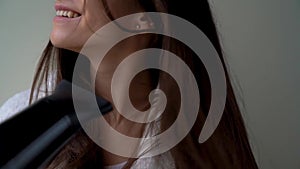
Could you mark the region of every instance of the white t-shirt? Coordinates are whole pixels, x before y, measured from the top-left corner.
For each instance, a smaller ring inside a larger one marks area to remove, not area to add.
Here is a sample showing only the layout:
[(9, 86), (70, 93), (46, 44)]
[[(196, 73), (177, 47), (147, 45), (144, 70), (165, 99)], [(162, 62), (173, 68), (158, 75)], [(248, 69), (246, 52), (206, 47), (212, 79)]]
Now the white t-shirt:
[(104, 165), (104, 169), (122, 169), (126, 163), (126, 161), (115, 165), (105, 166)]
[(29, 105), (28, 101), (29, 99), (30, 93), (30, 89), (26, 90), (16, 94), (5, 102), (4, 103), (0, 108), (0, 123), (1, 123), (11, 117), (15, 115)]

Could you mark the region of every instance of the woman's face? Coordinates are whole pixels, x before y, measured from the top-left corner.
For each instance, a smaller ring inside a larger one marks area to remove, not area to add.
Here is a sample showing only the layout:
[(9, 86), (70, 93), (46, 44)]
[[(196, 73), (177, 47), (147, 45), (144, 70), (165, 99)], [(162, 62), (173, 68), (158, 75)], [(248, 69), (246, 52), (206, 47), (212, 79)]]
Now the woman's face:
[(56, 15), (53, 20), (53, 28), (51, 34), (50, 39), (53, 45), (57, 47), (72, 50), (78, 52), (89, 37), (103, 25), (109, 22), (109, 20), (105, 14), (104, 9), (102, 3), (98, 0), (90, 0), (86, 1), (82, 0), (57, 0), (55, 4)]
[[(57, 0), (55, 4), (56, 15), (53, 20), (53, 27), (50, 38), (52, 44), (56, 47), (67, 49), (79, 52), (84, 44), (90, 36), (94, 33), (100, 28), (106, 24), (111, 21), (105, 12), (103, 4), (101, 0)], [(119, 17), (123, 16), (127, 14), (134, 13), (140, 11), (140, 6), (132, 0), (108, 0), (106, 2), (109, 9), (114, 17)]]

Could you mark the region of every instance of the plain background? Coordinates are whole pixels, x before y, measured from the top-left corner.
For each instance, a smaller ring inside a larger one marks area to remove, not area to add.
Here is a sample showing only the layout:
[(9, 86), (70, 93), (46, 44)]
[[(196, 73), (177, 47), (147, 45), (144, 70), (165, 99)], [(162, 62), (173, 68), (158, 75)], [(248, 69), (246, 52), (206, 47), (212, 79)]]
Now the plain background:
[[(228, 0), (224, 1), (211, 0), (213, 11), (215, 15), (226, 57), (231, 69), (231, 73), (236, 82), (242, 88), (239, 92), (245, 103), (244, 116), (257, 162), (262, 169), (300, 169), (300, 110), (299, 106), (300, 98), (300, 0), (256, 0), (240, 1)], [(0, 0), (0, 49), (1, 53), (0, 62), (0, 76), (1, 80), (0, 87), (1, 94), (0, 99), (0, 105), (16, 93), (29, 88), (30, 86), (35, 66), (40, 55), (48, 40), (51, 29), (52, 19), (55, 13), (53, 8), (54, 0), (49, 1), (27, 0)]]

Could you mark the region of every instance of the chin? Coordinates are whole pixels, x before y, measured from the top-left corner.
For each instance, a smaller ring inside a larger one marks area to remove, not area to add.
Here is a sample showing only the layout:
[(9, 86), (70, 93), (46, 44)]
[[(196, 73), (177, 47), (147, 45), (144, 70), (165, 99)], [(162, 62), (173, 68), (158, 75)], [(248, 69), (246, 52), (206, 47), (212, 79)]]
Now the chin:
[(55, 47), (64, 49), (69, 50), (76, 52), (80, 52), (81, 47), (80, 49), (80, 47), (73, 46), (75, 45), (69, 44), (71, 43), (65, 40), (63, 40), (59, 38), (59, 39), (51, 37), (50, 36), (50, 40), (53, 46)]
[(50, 40), (53, 45), (54, 46), (59, 48), (63, 48), (63, 46), (66, 46), (62, 44), (67, 44), (62, 42), (66, 42), (63, 37), (64, 36), (61, 36), (57, 34), (52, 32), (50, 38)]

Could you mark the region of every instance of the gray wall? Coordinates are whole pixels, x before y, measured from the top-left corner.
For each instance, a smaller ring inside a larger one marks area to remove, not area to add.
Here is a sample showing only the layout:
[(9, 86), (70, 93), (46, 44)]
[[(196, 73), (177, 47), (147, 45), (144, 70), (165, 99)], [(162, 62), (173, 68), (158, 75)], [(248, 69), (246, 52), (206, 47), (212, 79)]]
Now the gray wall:
[[(262, 169), (300, 169), (300, 109), (297, 105), (300, 99), (300, 59), (299, 55), (300, 37), (300, 1), (294, 0), (265, 0), (237, 1), (229, 0), (223, 1), (211, 0), (225, 53), (233, 75), (241, 87), (240, 93), (244, 99), (245, 105), (244, 117), (250, 134), (252, 144), (258, 163)], [(54, 1), (20, 0), (1, 0), (0, 5), (0, 49), (1, 53), (0, 62), (1, 93), (0, 100), (0, 105), (12, 95), (29, 87), (37, 60), (47, 42), (51, 28), (52, 18), (54, 14), (53, 5)]]
[(24, 1), (20, 0), (0, 0), (0, 49), (1, 53), (0, 60), (0, 75), (1, 79), (0, 88), (1, 93), (0, 100), (0, 105), (2, 105), (5, 100), (17, 92), (24, 90), (30, 87), (31, 82), (34, 71), (34, 68), (41, 53), (49, 38), (54, 10), (53, 6), (54, 2), (53, 0), (49, 1), (29, 0)]
[(233, 72), (239, 82), (242, 89), (246, 108), (245, 119), (249, 128), (253, 146), (256, 153), (256, 158), (262, 169), (296, 169), (300, 168), (300, 109), (299, 107), (300, 99), (300, 0), (259, 0), (237, 1), (232, 0), (220, 1), (215, 0), (214, 3), (216, 15), (223, 41), (224, 49)]

